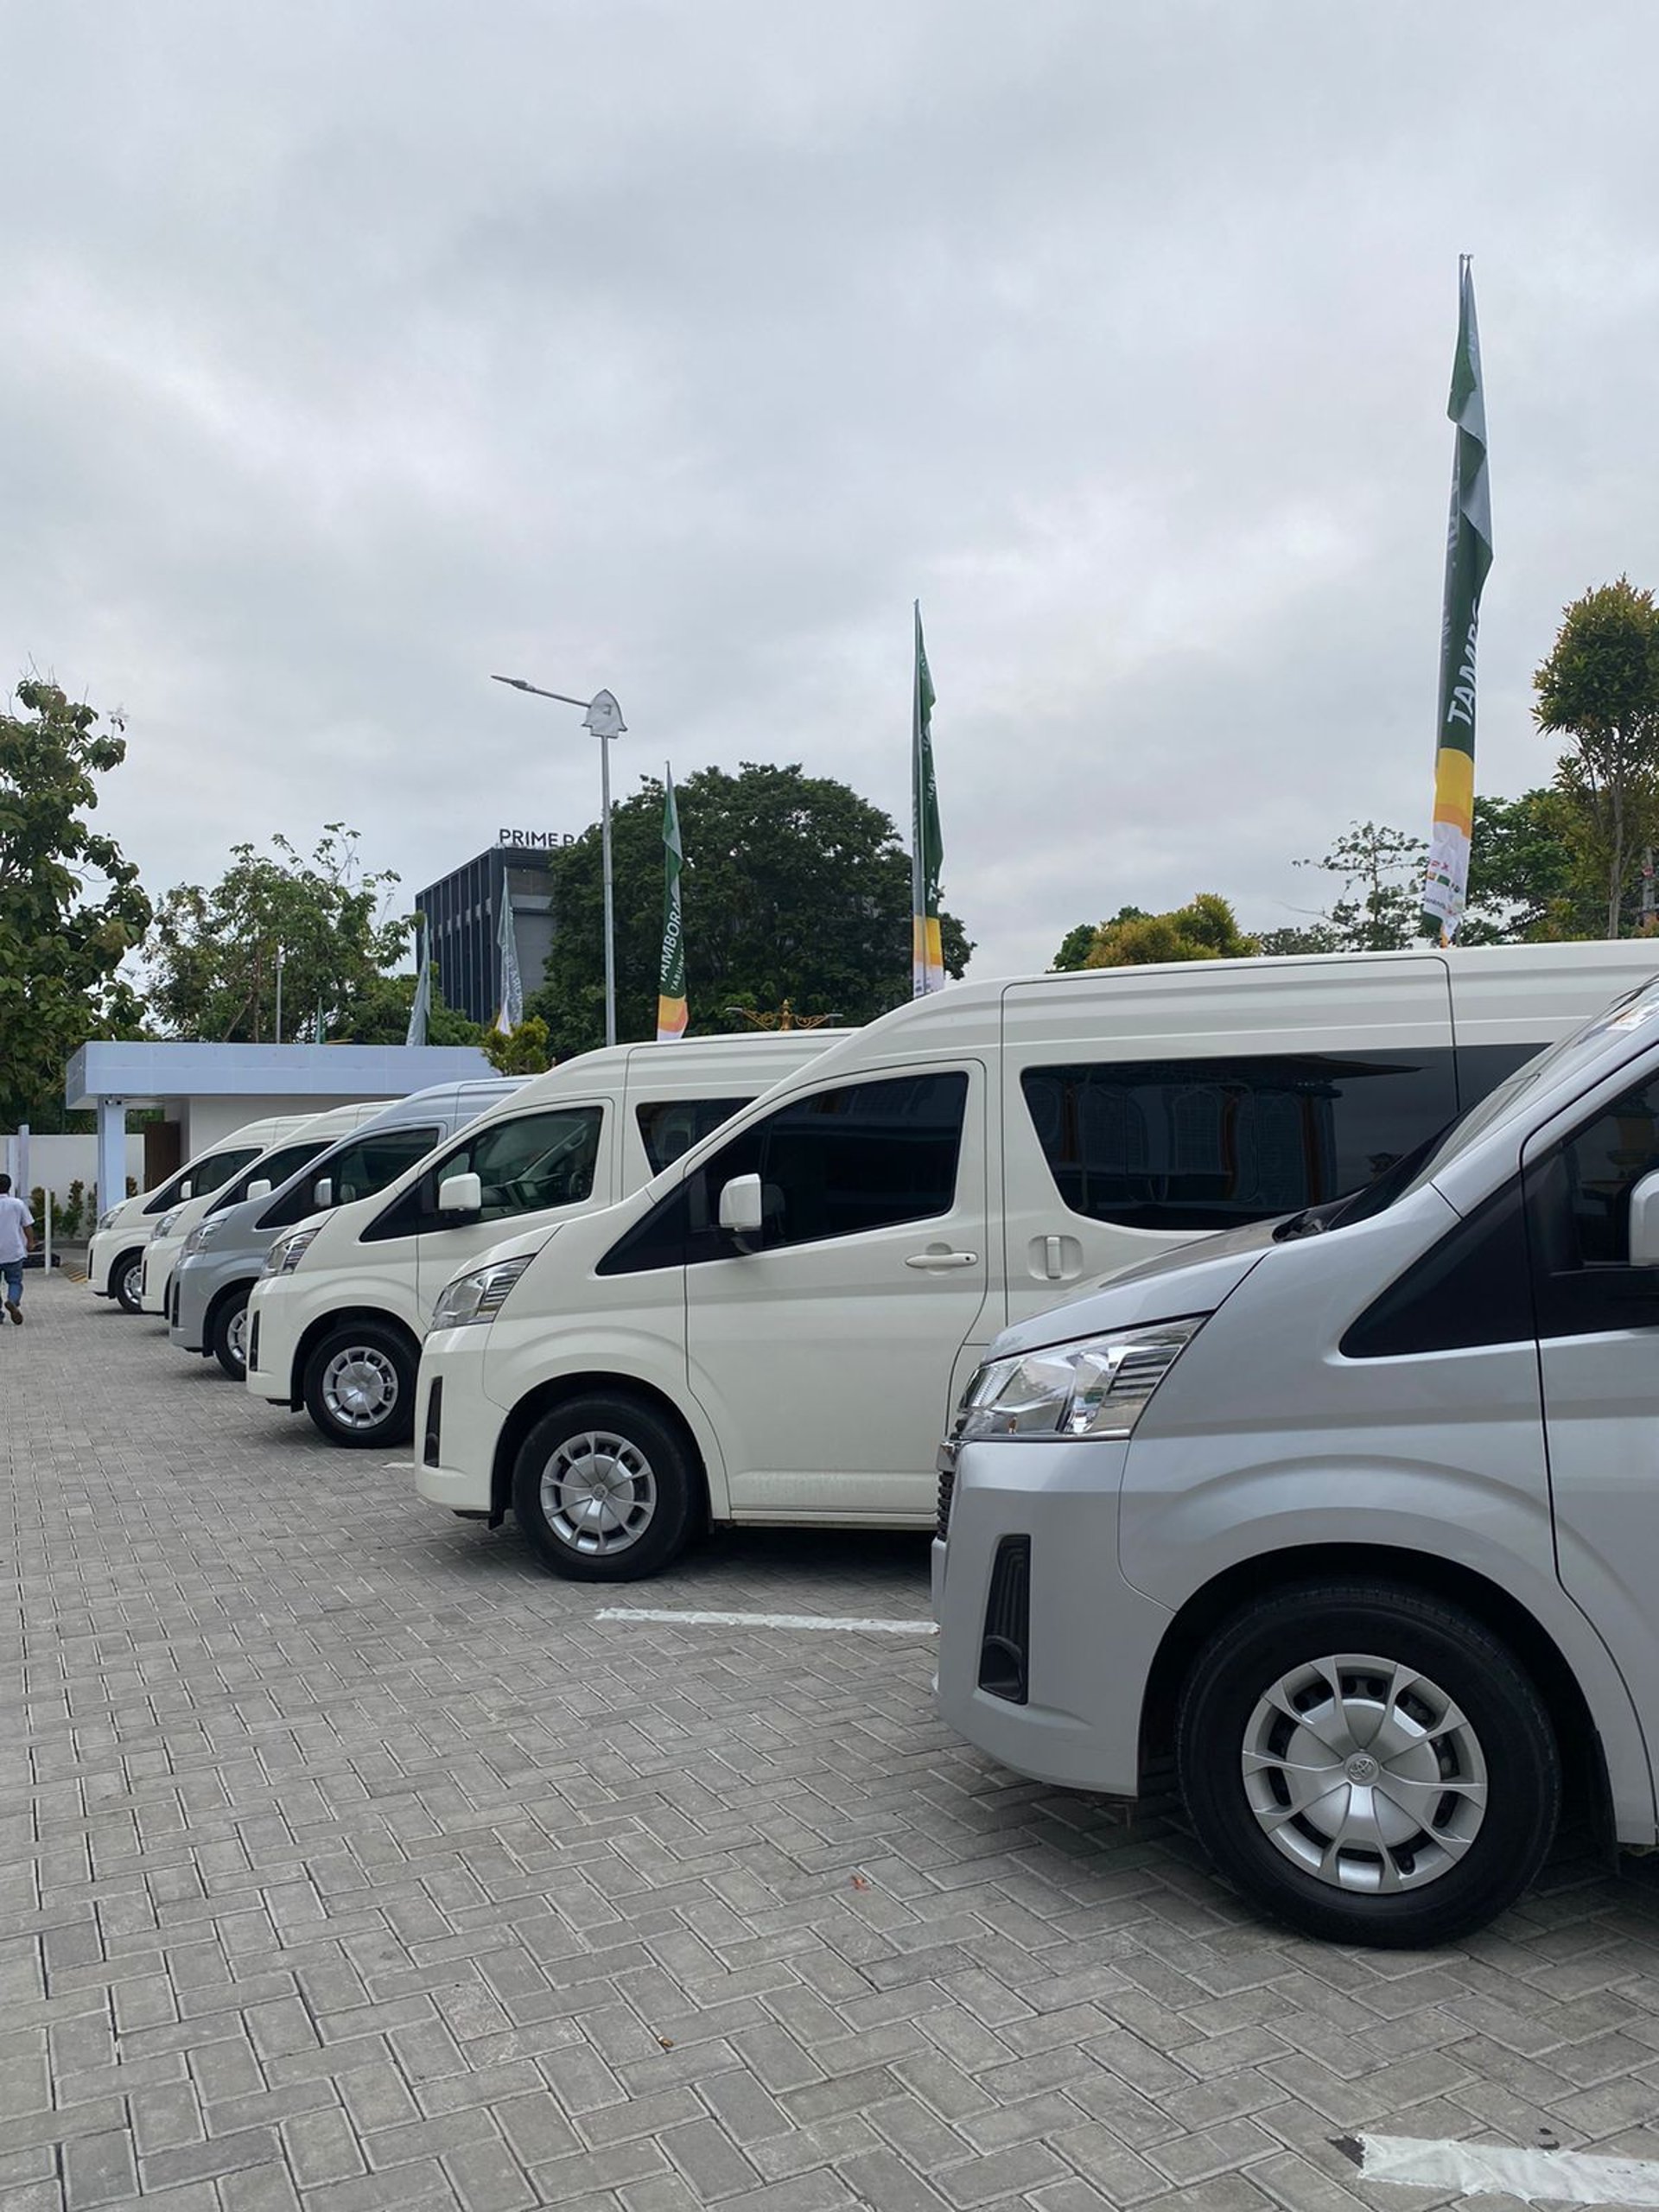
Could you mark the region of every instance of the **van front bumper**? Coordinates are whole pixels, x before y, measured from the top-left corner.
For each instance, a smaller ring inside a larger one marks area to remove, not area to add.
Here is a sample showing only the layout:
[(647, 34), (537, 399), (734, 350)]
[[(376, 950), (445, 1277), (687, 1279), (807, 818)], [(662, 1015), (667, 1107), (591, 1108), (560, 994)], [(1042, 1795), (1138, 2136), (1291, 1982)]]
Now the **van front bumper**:
[(256, 1398), (291, 1409), (295, 1408), (295, 1363), (304, 1320), (292, 1277), (260, 1275), (255, 1282), (250, 1296), (249, 1359), (245, 1386)]
[(124, 1236), (120, 1230), (96, 1231), (89, 1243), (87, 1256), (88, 1285), (94, 1294), (105, 1299), (112, 1295), (110, 1279), (111, 1271), (119, 1253), (130, 1248), (132, 1243), (143, 1241), (142, 1236), (135, 1230)]
[(166, 1316), (172, 1275), (182, 1248), (183, 1237), (153, 1238), (145, 1248), (142, 1269), (140, 1305), (143, 1313), (160, 1318)]
[(969, 1444), (956, 1453), (945, 1538), (933, 1546), (933, 1594), (940, 1632), (936, 1697), (941, 1715), (966, 1739), (1016, 1773), (1061, 1785), (1127, 1798), (1139, 1793), (1141, 1726), (1146, 1685), (1160, 1642), (1173, 1616), (1123, 1581), (1116, 1559), (1119, 1497), (1128, 1445), (1113, 1440), (1008, 1439)]
[(250, 1284), (256, 1279), (258, 1262), (244, 1252), (217, 1253), (211, 1249), (181, 1258), (175, 1268), (168, 1304), (169, 1341), (175, 1347), (192, 1353), (205, 1354), (210, 1351), (207, 1333), (207, 1317), (222, 1289), (241, 1280)]
[(493, 1478), (497, 1448), (507, 1412), (485, 1395), (484, 1382), (486, 1325), (471, 1325), (429, 1334), (423, 1345), (417, 1382), (415, 1442), (416, 1489), (422, 1499), (467, 1515), (490, 1514), (493, 1508)]

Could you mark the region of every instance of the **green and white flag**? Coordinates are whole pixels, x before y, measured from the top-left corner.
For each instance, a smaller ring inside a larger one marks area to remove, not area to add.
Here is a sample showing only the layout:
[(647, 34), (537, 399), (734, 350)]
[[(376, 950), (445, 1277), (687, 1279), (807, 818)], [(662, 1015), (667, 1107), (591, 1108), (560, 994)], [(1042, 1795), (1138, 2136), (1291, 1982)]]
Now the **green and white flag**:
[(664, 852), (664, 930), (660, 963), (657, 1042), (683, 1039), (689, 1021), (681, 900), (681, 880), (683, 856), (671, 769), (665, 769), (665, 798), (663, 832)]
[(498, 922), (498, 944), (501, 983), (501, 999), (495, 1027), (503, 1035), (511, 1035), (524, 1020), (523, 992), (518, 963), (511, 893), (504, 868), (500, 883), (500, 904)]
[(1465, 256), (1459, 264), (1459, 327), (1447, 413), (1457, 427), (1444, 588), (1434, 805), (1423, 909), (1426, 922), (1439, 926), (1442, 944), (1452, 941), (1465, 906), (1472, 830), (1478, 631), (1481, 591), (1493, 559), (1485, 417), (1471, 257)]
[(914, 605), (914, 660), (912, 717), (912, 991), (917, 998), (943, 987), (945, 981), (939, 916), (943, 851), (931, 744), (931, 716), (936, 698), (925, 652), (918, 601)]

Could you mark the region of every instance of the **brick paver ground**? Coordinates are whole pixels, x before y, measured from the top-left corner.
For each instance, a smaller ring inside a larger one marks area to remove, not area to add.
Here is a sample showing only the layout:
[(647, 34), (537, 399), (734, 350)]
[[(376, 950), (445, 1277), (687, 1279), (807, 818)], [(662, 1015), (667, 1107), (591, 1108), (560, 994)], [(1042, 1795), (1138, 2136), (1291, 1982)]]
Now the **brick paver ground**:
[(1421, 2212), (1439, 2198), (1361, 2181), (1339, 2142), (1358, 2129), (1659, 2156), (1659, 1880), (1560, 1862), (1541, 1890), (1465, 1950), (1396, 1957), (1319, 1948), (1259, 1923), (1217, 1885), (1173, 1826), (1014, 1780), (956, 1742), (931, 1714), (925, 1639), (598, 1623), (604, 1602), (915, 1618), (927, 1610), (922, 1543), (755, 1536), (721, 1544), (648, 1587), (605, 1594), (545, 1579), (520, 1542), (425, 1510), (381, 1455), (340, 1453), (76, 1287), (30, 1279), (29, 1325), (0, 1339), (0, 2212), (83, 2212), (136, 2199), (176, 2212), (360, 2212), (430, 2205), (493, 2212), (539, 2202), (607, 2211), (958, 2212), (1179, 2204), (1193, 2212), (1334, 2212), (1354, 2203)]

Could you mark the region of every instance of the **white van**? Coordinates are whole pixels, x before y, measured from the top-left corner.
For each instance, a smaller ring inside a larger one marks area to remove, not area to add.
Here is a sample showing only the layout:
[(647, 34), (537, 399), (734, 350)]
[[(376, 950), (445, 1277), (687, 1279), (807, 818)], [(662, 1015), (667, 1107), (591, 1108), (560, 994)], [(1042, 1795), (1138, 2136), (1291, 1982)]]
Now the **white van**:
[(933, 1518), (935, 1445), (963, 1382), (1001, 1328), (1185, 1237), (1319, 1204), (1363, 1186), (1546, 1043), (1659, 963), (1656, 948), (1618, 943), (1199, 963), (962, 985), (899, 1008), (837, 1046), (617, 1209), (576, 1221), (444, 1300), (423, 1351), (416, 1485), (425, 1498), (499, 1521), (510, 1503), (550, 1567), (588, 1579), (624, 1580), (659, 1568), (704, 1521), (927, 1527)]
[(248, 1197), (258, 1185), (267, 1195), (337, 1139), (384, 1114), (392, 1102), (383, 1099), (327, 1109), (305, 1118), (278, 1141), (270, 1146), (237, 1175), (211, 1192), (198, 1191), (175, 1204), (159, 1219), (141, 1258), (139, 1308), (145, 1313), (166, 1317), (174, 1270), (188, 1238), (206, 1217)]
[(1146, 1764), (1173, 1751), (1192, 1823), (1218, 1866), (1253, 1898), (1317, 1937), (1409, 1948), (1451, 1939), (1491, 1917), (1532, 1879), (1564, 1808), (1627, 1847), (1659, 1844), (1654, 1758), (1659, 1721), (1659, 984), (1648, 985), (1516, 1076), (1425, 1151), (1351, 1199), (1204, 1242), (1008, 1332), (971, 1382), (943, 1465), (934, 1566), (941, 1712), (962, 1733), (1019, 1775), (1133, 1798)]
[(300, 1128), (311, 1116), (297, 1114), (264, 1117), (236, 1128), (210, 1149), (192, 1159), (155, 1189), (124, 1199), (103, 1212), (88, 1249), (88, 1279), (93, 1295), (112, 1298), (129, 1313), (139, 1313), (140, 1278), (143, 1253), (162, 1218), (174, 1207), (195, 1196), (216, 1190), (274, 1143)]
[(651, 1178), (779, 1079), (800, 1069), (847, 1033), (819, 1030), (620, 1046), (582, 1054), (531, 1081), (378, 1192), (295, 1229), (271, 1245), (250, 1301), (246, 1387), (257, 1397), (308, 1413), (326, 1439), (349, 1446), (378, 1448), (410, 1436), (421, 1336), (443, 1285), (514, 1230), (535, 1241), (575, 1214), (607, 1206)]

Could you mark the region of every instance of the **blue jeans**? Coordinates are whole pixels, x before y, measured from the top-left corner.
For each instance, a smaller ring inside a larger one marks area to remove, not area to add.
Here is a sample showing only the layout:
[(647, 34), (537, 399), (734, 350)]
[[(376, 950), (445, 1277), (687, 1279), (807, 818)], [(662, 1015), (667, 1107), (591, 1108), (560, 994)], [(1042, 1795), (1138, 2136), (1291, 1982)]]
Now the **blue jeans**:
[(23, 1268), (22, 1261), (0, 1262), (0, 1281), (4, 1283), (6, 1303), (20, 1305), (22, 1300)]

